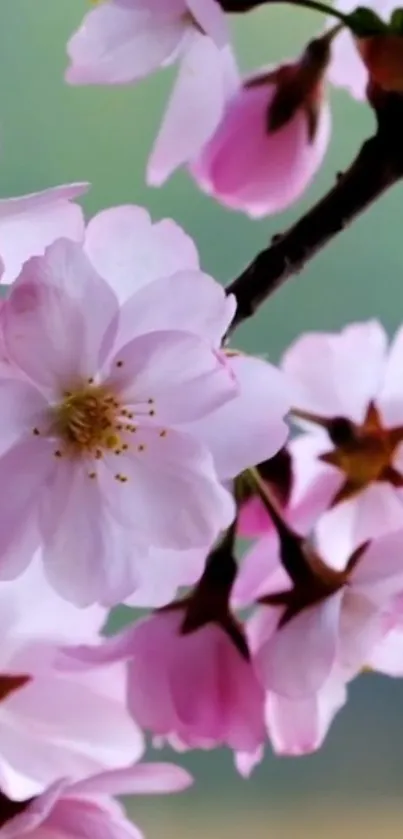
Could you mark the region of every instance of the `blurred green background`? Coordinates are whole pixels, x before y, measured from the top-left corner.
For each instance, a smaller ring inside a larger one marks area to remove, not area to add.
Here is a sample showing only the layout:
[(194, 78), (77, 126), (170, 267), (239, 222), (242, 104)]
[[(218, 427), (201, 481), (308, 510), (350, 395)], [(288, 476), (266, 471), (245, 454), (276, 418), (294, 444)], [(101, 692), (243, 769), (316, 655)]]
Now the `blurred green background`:
[[(0, 0), (0, 195), (6, 197), (69, 181), (89, 180), (93, 187), (83, 203), (89, 215), (106, 206), (125, 202), (144, 203), (156, 218), (170, 215), (186, 228), (198, 244), (204, 268), (224, 282), (234, 276), (271, 235), (282, 230), (332, 183), (336, 172), (346, 166), (373, 125), (368, 108), (351, 101), (345, 93), (331, 92), (334, 130), (325, 165), (311, 190), (289, 213), (257, 223), (224, 210), (199, 193), (184, 172), (177, 175), (161, 191), (147, 189), (144, 182), (145, 163), (173, 76), (169, 70), (133, 88), (68, 88), (63, 82), (65, 43), (89, 6), (87, 0)], [(403, 809), (403, 684), (367, 675), (352, 687), (349, 705), (336, 721), (321, 753), (304, 759), (279, 759), (269, 755), (248, 783), (237, 778), (229, 753), (196, 754), (182, 759), (198, 777), (194, 790), (181, 796), (134, 801), (133, 813), (151, 839), (169, 839), (175, 837), (272, 837), (282, 839), (323, 836), (333, 839), (356, 837), (401, 837)], [(402, 245), (403, 191), (398, 187), (275, 296), (254, 321), (237, 334), (237, 342), (253, 352), (263, 352), (275, 360), (286, 345), (303, 330), (337, 328), (349, 320), (379, 316), (391, 331), (402, 321), (403, 249)], [(244, 69), (293, 56), (322, 23), (315, 14), (281, 6), (256, 12), (234, 23), (234, 41)]]

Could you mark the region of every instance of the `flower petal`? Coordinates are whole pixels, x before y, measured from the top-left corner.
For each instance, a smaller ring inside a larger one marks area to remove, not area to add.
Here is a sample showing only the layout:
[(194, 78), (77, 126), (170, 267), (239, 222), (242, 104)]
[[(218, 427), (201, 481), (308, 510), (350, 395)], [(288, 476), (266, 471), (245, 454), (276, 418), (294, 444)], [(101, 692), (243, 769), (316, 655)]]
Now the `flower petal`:
[(173, 764), (172, 763), (142, 763), (123, 769), (104, 772), (76, 784), (71, 788), (80, 795), (97, 794), (119, 795), (158, 794), (177, 792), (188, 788), (193, 782), (192, 776), (184, 769)]
[(121, 526), (114, 518), (107, 506), (98, 479), (90, 479), (85, 464), (68, 463), (59, 460), (56, 478), (48, 488), (47, 503), (42, 509), (41, 525), (43, 541), (43, 558), (46, 575), (50, 583), (61, 596), (82, 607), (98, 602), (107, 606), (116, 605), (132, 593), (137, 584), (137, 569), (134, 561), (139, 551), (142, 558), (146, 558), (146, 549), (141, 550), (136, 543), (134, 534)]
[(3, 493), (0, 508), (0, 579), (11, 579), (17, 576), (24, 570), (31, 559), (39, 541), (35, 523), (38, 503), (45, 484), (54, 468), (55, 461), (52, 455), (52, 447), (50, 442), (36, 437), (22, 439), (0, 457), (0, 485), (8, 489)]
[(153, 148), (147, 170), (147, 182), (154, 186), (160, 186), (173, 172), (176, 168), (194, 158), (213, 133), (222, 116), (226, 100), (226, 84), (224, 63), (226, 59), (225, 51), (218, 49), (212, 39), (195, 31), (191, 37), (180, 67), (178, 76), (165, 115), (160, 131)]
[(141, 424), (154, 417), (159, 426), (189, 422), (210, 412), (236, 396), (237, 384), (226, 361), (212, 350), (209, 344), (194, 334), (184, 332), (158, 331), (139, 336), (122, 348), (111, 362), (110, 381), (125, 405), (133, 407), (135, 422), (137, 415)]
[(274, 633), (269, 640), (257, 653), (257, 666), (266, 687), (279, 695), (294, 699), (304, 698), (313, 694), (322, 687), (330, 673), (336, 659), (340, 614), (343, 591), (341, 590), (318, 605), (307, 608)]
[(43, 254), (47, 246), (57, 239), (63, 237), (79, 242), (84, 236), (84, 219), (81, 207), (72, 201), (88, 190), (88, 183), (79, 183), (55, 187), (34, 194), (13, 198), (0, 200), (0, 255), (4, 265), (4, 272), (1, 278), (2, 282), (9, 283), (16, 279), (24, 263), (32, 256)]
[(184, 550), (206, 546), (213, 543), (219, 532), (229, 525), (234, 515), (233, 497), (218, 482), (210, 453), (190, 436), (171, 428), (163, 437), (158, 429), (142, 427), (136, 438), (136, 447), (119, 456), (118, 471), (128, 479), (123, 484), (112, 477), (117, 469), (115, 459), (105, 463), (111, 469), (109, 482), (104, 485), (110, 507), (116, 517), (132, 530), (138, 540), (149, 547)]
[(203, 441), (213, 454), (218, 474), (222, 480), (233, 478), (247, 468), (272, 457), (286, 441), (289, 429), (283, 419), (290, 407), (290, 399), (285, 379), (279, 371), (271, 365), (257, 358), (240, 355), (228, 358), (227, 362), (231, 368), (240, 389), (238, 396), (189, 426), (189, 431)]
[(224, 289), (209, 276), (201, 272), (188, 270), (175, 273), (165, 279), (155, 281), (147, 285), (134, 295), (123, 305), (120, 316), (117, 345), (123, 346), (137, 334), (143, 334), (150, 331), (168, 330), (183, 330), (197, 334), (218, 348), (234, 316), (236, 305), (233, 295), (225, 295)]
[(121, 84), (134, 81), (152, 72), (171, 58), (172, 54), (176, 52), (186, 31), (186, 26), (179, 15), (156, 14), (136, 3), (126, 3), (106, 2), (100, 4), (86, 15), (80, 27), (70, 40), (68, 46), (68, 53), (71, 63), (66, 73), (66, 80), (72, 84)]
[[(191, 238), (173, 220), (165, 219), (153, 225), (147, 210), (134, 205), (126, 205), (107, 209), (97, 214), (88, 224), (85, 239), (85, 251), (100, 275), (106, 279), (122, 302), (144, 286), (158, 279), (163, 278), (182, 270), (196, 271), (199, 266), (198, 254)], [(170, 303), (168, 294), (165, 303)]]
[(357, 422), (363, 422), (369, 402), (377, 395), (383, 372), (386, 357), (387, 337), (385, 331), (376, 320), (349, 325), (339, 333), (308, 333), (297, 340), (288, 350), (283, 357), (282, 368), (297, 389), (295, 407), (315, 412), (328, 417), (345, 416)]

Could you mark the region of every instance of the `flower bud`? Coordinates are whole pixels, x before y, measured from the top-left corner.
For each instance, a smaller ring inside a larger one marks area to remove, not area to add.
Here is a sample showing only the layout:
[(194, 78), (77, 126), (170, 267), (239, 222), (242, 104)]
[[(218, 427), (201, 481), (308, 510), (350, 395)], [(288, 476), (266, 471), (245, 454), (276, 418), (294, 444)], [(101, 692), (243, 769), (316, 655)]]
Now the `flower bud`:
[(260, 217), (283, 210), (294, 202), (304, 191), (320, 166), (327, 147), (330, 130), (330, 114), (324, 95), (323, 80), (329, 57), (329, 38), (325, 37), (311, 42), (298, 62), (263, 71), (248, 78), (230, 100), (218, 129), (190, 168), (200, 187), (227, 206), (244, 212), (253, 217)]

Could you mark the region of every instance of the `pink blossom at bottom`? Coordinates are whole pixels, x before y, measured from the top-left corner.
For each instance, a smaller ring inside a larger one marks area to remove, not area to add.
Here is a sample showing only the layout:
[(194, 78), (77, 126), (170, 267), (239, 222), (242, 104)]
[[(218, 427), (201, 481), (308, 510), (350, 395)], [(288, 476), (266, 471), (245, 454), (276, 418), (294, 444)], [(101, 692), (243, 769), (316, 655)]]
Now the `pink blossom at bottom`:
[(110, 639), (101, 647), (71, 648), (63, 663), (68, 668), (83, 664), (96, 666), (105, 661), (126, 660), (128, 669), (128, 704), (133, 717), (141, 726), (159, 737), (168, 738), (171, 743), (180, 742), (182, 748), (210, 748), (224, 744), (236, 751), (253, 753), (264, 740), (263, 691), (259, 685), (250, 663), (241, 653), (223, 629), (213, 622), (183, 635), (181, 629), (185, 612), (179, 607), (156, 613)]
[(277, 92), (277, 84), (265, 80), (258, 84), (254, 83), (255, 75), (242, 86), (230, 99), (222, 120), (214, 135), (190, 166), (191, 173), (201, 188), (229, 208), (242, 211), (253, 217), (260, 217), (281, 211), (297, 200), (307, 187), (320, 166), (327, 148), (330, 132), (330, 112), (326, 102), (321, 102), (318, 107), (318, 119), (314, 136), (310, 140), (308, 116), (302, 107), (298, 109), (285, 125), (275, 130), (268, 128), (268, 116), (270, 107)]
[(159, 763), (138, 765), (92, 776), (79, 783), (71, 783), (66, 780), (57, 781), (39, 797), (16, 806), (14, 802), (0, 799), (0, 835), (1, 839), (63, 839), (129, 839), (141, 839), (142, 833), (126, 818), (123, 808), (110, 796), (121, 795), (170, 793), (186, 789), (192, 780), (186, 771), (174, 765)]
[(98, 606), (79, 610), (56, 594), (47, 582), (38, 555), (23, 575), (16, 581), (0, 583), (0, 621), (2, 641), (0, 652), (0, 789), (14, 799), (21, 800), (40, 793), (61, 776), (68, 776), (72, 781), (81, 779), (94, 772), (115, 768), (140, 758), (144, 747), (142, 734), (128, 713), (125, 703), (127, 678), (124, 663), (107, 664), (96, 671), (88, 667), (74, 672), (66, 672), (57, 665), (62, 651), (69, 643), (101, 643), (100, 630), (108, 614)]

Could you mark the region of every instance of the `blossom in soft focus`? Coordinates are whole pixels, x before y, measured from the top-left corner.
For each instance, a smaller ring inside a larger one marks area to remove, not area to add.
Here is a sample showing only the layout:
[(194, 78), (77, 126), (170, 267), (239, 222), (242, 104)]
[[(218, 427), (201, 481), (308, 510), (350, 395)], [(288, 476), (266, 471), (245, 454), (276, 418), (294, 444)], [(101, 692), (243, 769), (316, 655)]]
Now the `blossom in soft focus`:
[(336, 673), (331, 675), (321, 688), (310, 696), (299, 699), (292, 699), (269, 690), (266, 695), (265, 710), (265, 717), (269, 741), (275, 753), (290, 756), (297, 756), (311, 753), (319, 749), (323, 744), (335, 716), (345, 703), (347, 698), (347, 691), (344, 681)]
[[(44, 256), (31, 259), (25, 265), (2, 310), (5, 342), (10, 359), (26, 375), (3, 378), (0, 383), (2, 397), (0, 479), (9, 485), (0, 515), (3, 538), (0, 547), (1, 577), (14, 577), (27, 566), (39, 537), (43, 543), (43, 558), (48, 578), (61, 594), (82, 606), (97, 601), (112, 605), (129, 596), (137, 586), (138, 564), (145, 563), (149, 548), (190, 549), (210, 544), (234, 516), (233, 501), (216, 476), (213, 458), (206, 446), (180, 426), (211, 411), (238, 393), (231, 371), (212, 346), (211, 333), (221, 316), (221, 329), (226, 330), (234, 305), (212, 279), (201, 274), (180, 276), (176, 287), (184, 332), (172, 328), (174, 301), (168, 302), (175, 285), (175, 275), (138, 288), (133, 264), (133, 294), (121, 310), (112, 288), (96, 272), (80, 246), (63, 239), (49, 247)], [(192, 330), (192, 313), (186, 322), (186, 307), (210, 321), (203, 338)]]
[(320, 691), (335, 671), (344, 682), (354, 677), (367, 663), (375, 647), (387, 633), (383, 614), (392, 609), (395, 599), (403, 591), (403, 531), (398, 531), (373, 541), (346, 558), (342, 571), (335, 569), (311, 549), (302, 547), (297, 563), (290, 556), (290, 573), (285, 572), (287, 557), (282, 552), (282, 565), (274, 552), (268, 557), (265, 544), (261, 561), (266, 567), (266, 596), (259, 595), (262, 605), (251, 619), (252, 647), (257, 670), (267, 690), (287, 699), (296, 700), (312, 697)]
[(0, 839), (43, 839), (90, 839), (142, 839), (142, 833), (126, 817), (123, 807), (111, 796), (120, 795), (162, 794), (181, 791), (187, 788), (193, 780), (186, 771), (174, 765), (159, 763), (144, 763), (117, 770), (92, 775), (77, 784), (63, 778), (50, 786), (41, 796), (22, 802), (15, 802), (0, 793)]
[(9, 283), (16, 279), (25, 261), (32, 256), (43, 254), (47, 246), (61, 237), (80, 242), (84, 234), (84, 221), (82, 209), (74, 200), (82, 195), (89, 188), (87, 183), (56, 186), (34, 194), (0, 200), (0, 263), (2, 267), (1, 282)]
[[(345, 702), (347, 697), (345, 678), (338, 667), (333, 667), (329, 675), (317, 690), (301, 697), (288, 696), (275, 691), (274, 683), (266, 686), (264, 715), (268, 738), (275, 753), (294, 756), (313, 752), (322, 745), (335, 715)], [(234, 587), (232, 601), (234, 609), (249, 607), (269, 592), (277, 591), (289, 586), (290, 582), (279, 561), (280, 544), (278, 535), (266, 512), (266, 532), (247, 553), (243, 561)], [(268, 607), (260, 607), (247, 623), (248, 642), (252, 655), (258, 657), (265, 631), (274, 632), (279, 620), (275, 610)], [(287, 519), (306, 532), (311, 529), (318, 514), (317, 498), (312, 498), (309, 494), (301, 495), (298, 489), (296, 505), (288, 508)], [(242, 774), (249, 773), (249, 767), (244, 756), (238, 762)], [(267, 683), (263, 676), (263, 684)]]
[(67, 81), (73, 84), (124, 84), (134, 82), (175, 61), (179, 61), (179, 73), (148, 165), (148, 180), (155, 185), (161, 184), (176, 168), (194, 156), (213, 133), (221, 118), (226, 100), (237, 76), (229, 46), (226, 19), (216, 0), (110, 0), (101, 3), (87, 13), (82, 24), (68, 44), (70, 64), (66, 74)]
[(190, 166), (191, 172), (202, 189), (230, 208), (243, 211), (252, 217), (260, 217), (283, 210), (298, 199), (311, 181), (322, 162), (328, 143), (330, 132), (330, 111), (324, 96), (323, 77), (328, 55), (327, 44), (316, 49), (312, 45), (323, 44), (320, 39), (308, 47), (300, 61), (261, 71), (246, 79), (229, 101), (222, 120), (213, 136)]
[(44, 577), (38, 556), (27, 570), (17, 581), (0, 583), (0, 603), (2, 618), (2, 641), (0, 659), (0, 788), (9, 796), (20, 801), (42, 792), (49, 785), (64, 775), (76, 781), (91, 773), (124, 765), (139, 759), (143, 750), (142, 735), (128, 713), (125, 702), (126, 674), (123, 665), (109, 665), (96, 671), (84, 669), (68, 673), (57, 667), (63, 646), (75, 643), (97, 643), (102, 640), (99, 631), (107, 616), (106, 611), (97, 606), (86, 610), (79, 610), (55, 594)]
[(283, 357), (282, 367), (294, 389), (296, 415), (305, 432), (300, 439), (299, 452), (308, 467), (308, 483), (313, 491), (317, 481), (323, 492), (332, 493), (329, 509), (320, 519), (317, 529), (318, 544), (325, 546), (328, 557), (336, 564), (365, 540), (401, 527), (403, 508), (403, 399), (400, 381), (403, 358), (403, 329), (398, 331), (388, 350), (386, 333), (377, 321), (349, 325), (339, 333), (309, 333), (296, 340)]
[[(334, 41), (332, 49), (332, 56), (328, 73), (329, 81), (336, 86), (344, 88), (355, 98), (359, 100), (365, 100), (368, 78), (368, 71), (352, 34), (347, 29), (343, 29)], [(392, 0), (371, 0), (365, 3), (365, 7), (375, 12), (382, 20), (387, 21), (396, 6), (396, 2)], [(352, 0), (337, 0), (335, 8), (343, 12), (352, 12), (358, 5)], [(334, 23), (333, 17), (330, 26)]]
[[(73, 670), (75, 662), (94, 667), (105, 662), (126, 660), (128, 669), (128, 705), (134, 719), (145, 729), (182, 747), (193, 748), (211, 748), (224, 744), (236, 751), (254, 753), (264, 739), (263, 704), (263, 691), (256, 678), (245, 649), (241, 648), (228, 631), (216, 621), (207, 621), (193, 631), (185, 628), (186, 605), (185, 601), (156, 613), (114, 636), (100, 647), (73, 648), (68, 652)], [(66, 658), (68, 671), (70, 661)]]

